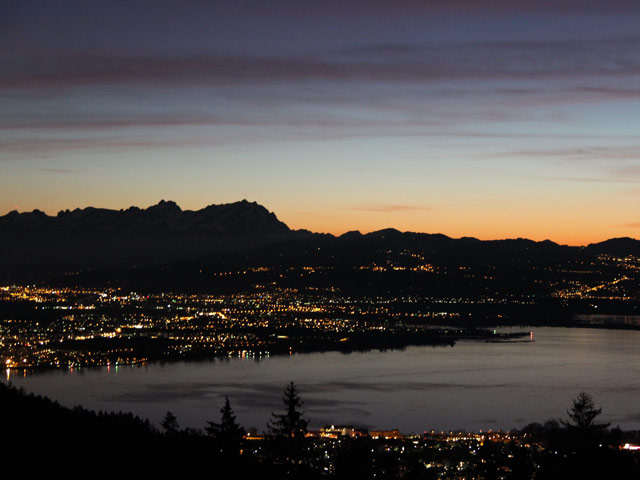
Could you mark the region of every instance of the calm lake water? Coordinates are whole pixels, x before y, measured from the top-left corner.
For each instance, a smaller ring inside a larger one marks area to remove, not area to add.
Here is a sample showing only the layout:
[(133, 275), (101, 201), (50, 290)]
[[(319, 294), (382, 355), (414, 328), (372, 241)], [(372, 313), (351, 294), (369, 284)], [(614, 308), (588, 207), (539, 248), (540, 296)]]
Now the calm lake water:
[(263, 431), (271, 412), (282, 412), (282, 392), (289, 380), (297, 383), (312, 429), (327, 424), (347, 424), (371, 428), (399, 428), (404, 433), (428, 430), (482, 430), (520, 427), (530, 422), (565, 417), (572, 398), (583, 390), (591, 394), (603, 411), (601, 419), (626, 429), (640, 429), (640, 332), (575, 328), (523, 328), (513, 330), (533, 330), (534, 342), (489, 343), (473, 341), (458, 342), (454, 347), (413, 347), (398, 351), (343, 354), (339, 353), (298, 354), (291, 356), (274, 356), (257, 360), (236, 358), (205, 362), (62, 371), (10, 376), (10, 382), (29, 391), (48, 396), (67, 406), (79, 405), (96, 410), (131, 411), (158, 424), (168, 409), (175, 413), (181, 426), (203, 428), (208, 420), (219, 421), (224, 395), (228, 395), (239, 423)]

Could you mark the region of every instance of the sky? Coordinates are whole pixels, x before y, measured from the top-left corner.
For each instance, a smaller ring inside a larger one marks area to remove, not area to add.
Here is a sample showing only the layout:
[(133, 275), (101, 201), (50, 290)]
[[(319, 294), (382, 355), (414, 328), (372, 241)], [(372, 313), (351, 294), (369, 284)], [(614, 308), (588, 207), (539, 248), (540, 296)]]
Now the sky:
[(91, 206), (108, 208), (147, 207), (165, 198), (189, 210), (247, 199), (264, 205), (292, 228), (339, 234), (352, 230), (367, 232), (384, 228), (490, 239), (523, 237), (579, 246), (618, 236), (640, 238), (640, 2), (633, 0), (420, 0), (271, 0), (201, 0), (55, 1), (3, 0), (0, 18), (0, 214), (38, 209), (52, 215), (63, 209)]

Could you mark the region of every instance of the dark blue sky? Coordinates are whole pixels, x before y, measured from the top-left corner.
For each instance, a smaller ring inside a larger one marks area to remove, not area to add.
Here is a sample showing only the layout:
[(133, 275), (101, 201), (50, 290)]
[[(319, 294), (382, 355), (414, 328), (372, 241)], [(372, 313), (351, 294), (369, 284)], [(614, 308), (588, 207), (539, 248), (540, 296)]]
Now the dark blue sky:
[(640, 221), (635, 208), (640, 198), (640, 2), (624, 1), (269, 1), (63, 1), (4, 1), (0, 25), (0, 169), (0, 212), (38, 208), (48, 212), (88, 205), (120, 208), (135, 204), (143, 207), (168, 197), (188, 209), (245, 198), (261, 202), (293, 227), (338, 233), (355, 228), (366, 230), (387, 227), (489, 238), (524, 236), (579, 244), (618, 235), (638, 236)]

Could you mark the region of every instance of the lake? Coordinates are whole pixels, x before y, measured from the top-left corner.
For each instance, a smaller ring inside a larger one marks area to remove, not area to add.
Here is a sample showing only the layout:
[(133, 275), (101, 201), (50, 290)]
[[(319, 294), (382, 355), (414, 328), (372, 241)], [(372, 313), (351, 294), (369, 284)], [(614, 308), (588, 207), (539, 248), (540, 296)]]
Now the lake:
[(411, 347), (404, 350), (345, 354), (333, 352), (266, 357), (259, 360), (235, 358), (203, 362), (188, 362), (21, 374), (7, 372), (6, 376), (14, 385), (24, 387), (26, 391), (48, 396), (67, 406), (81, 405), (94, 410), (131, 411), (157, 424), (168, 410), (176, 414), (181, 426), (203, 428), (208, 420), (219, 422), (221, 409), (226, 394), (242, 426), (264, 430), (272, 412), (282, 413), (282, 393), (289, 380), (297, 383), (311, 429), (328, 424), (346, 424), (371, 428), (399, 428), (404, 434), (429, 430), (478, 430), (519, 428), (533, 421), (543, 422), (552, 418), (567, 418), (566, 411), (574, 397), (583, 390), (593, 395), (596, 404), (604, 409), (600, 418), (624, 429), (640, 429), (640, 332), (582, 328), (520, 327), (512, 331), (533, 330), (533, 341), (490, 343), (479, 341), (460, 341), (453, 347)]

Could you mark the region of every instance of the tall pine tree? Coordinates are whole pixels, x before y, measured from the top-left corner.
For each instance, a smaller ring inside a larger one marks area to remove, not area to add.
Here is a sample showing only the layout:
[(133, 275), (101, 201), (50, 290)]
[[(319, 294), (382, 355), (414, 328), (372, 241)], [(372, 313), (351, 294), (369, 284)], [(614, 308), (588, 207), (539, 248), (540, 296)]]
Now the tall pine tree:
[(308, 420), (303, 419), (304, 412), (299, 409), (304, 405), (299, 396), (297, 387), (295, 386), (294, 382), (290, 382), (287, 386), (284, 392), (283, 399), (286, 409), (285, 414), (278, 414), (272, 413), (273, 419), (269, 422), (268, 427), (273, 434), (280, 437), (285, 437), (297, 439), (304, 437), (307, 431)]
[(225, 395), (225, 403), (221, 410), (221, 419), (220, 423), (208, 422), (208, 425), (205, 430), (209, 436), (213, 437), (221, 442), (221, 445), (229, 446), (230, 448), (234, 448), (238, 447), (246, 431), (236, 422), (236, 418), (230, 405), (229, 399)]

